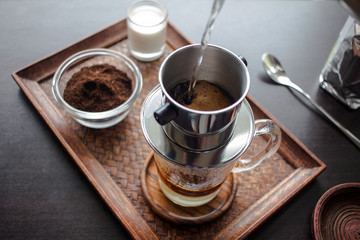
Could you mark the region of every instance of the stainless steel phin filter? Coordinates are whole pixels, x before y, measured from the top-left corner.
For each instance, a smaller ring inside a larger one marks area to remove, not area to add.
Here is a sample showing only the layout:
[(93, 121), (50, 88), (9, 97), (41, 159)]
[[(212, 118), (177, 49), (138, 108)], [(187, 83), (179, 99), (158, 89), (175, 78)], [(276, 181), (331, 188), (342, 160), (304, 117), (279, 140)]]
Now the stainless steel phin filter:
[(249, 91), (250, 83), (250, 77), (246, 66), (242, 59), (230, 51), (218, 46), (210, 45), (205, 49), (203, 61), (197, 79), (201, 80), (205, 80), (215, 84), (225, 90), (235, 101), (233, 104), (223, 109), (212, 111), (202, 111), (191, 109), (180, 104), (171, 97), (169, 93), (176, 85), (190, 79), (192, 71), (201, 52), (201, 44), (193, 44), (181, 48), (175, 51), (166, 58), (159, 71), (159, 78), (162, 94), (162, 106), (155, 111), (154, 115), (159, 124), (163, 125), (163, 130), (170, 139), (185, 148), (203, 151), (213, 149), (225, 143), (233, 133), (235, 119), (242, 102)]

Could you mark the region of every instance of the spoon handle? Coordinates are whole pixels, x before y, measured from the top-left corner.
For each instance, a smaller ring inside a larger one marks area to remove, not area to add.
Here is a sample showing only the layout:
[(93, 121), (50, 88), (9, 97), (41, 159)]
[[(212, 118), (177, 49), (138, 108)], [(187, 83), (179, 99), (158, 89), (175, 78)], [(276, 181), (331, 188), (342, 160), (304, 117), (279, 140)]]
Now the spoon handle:
[(299, 87), (296, 84), (295, 86), (297, 87), (291, 86), (291, 87), (298, 91), (300, 93), (308, 99), (312, 105), (316, 108), (330, 121), (336, 126), (337, 126), (339, 130), (341, 130), (359, 149), (360, 147), (360, 140), (347, 129), (340, 123), (335, 119), (324, 109), (322, 107), (312, 100), (310, 96), (306, 93)]

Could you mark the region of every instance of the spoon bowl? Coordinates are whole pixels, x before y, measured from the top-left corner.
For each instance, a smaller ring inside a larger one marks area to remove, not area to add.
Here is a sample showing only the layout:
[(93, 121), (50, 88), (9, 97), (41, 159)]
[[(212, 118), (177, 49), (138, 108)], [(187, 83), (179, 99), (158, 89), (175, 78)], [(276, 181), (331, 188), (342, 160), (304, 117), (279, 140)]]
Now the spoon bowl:
[(275, 82), (282, 85), (293, 88), (303, 94), (306, 94), (302, 89), (292, 82), (288, 76), (287, 75), (284, 68), (282, 66), (278, 59), (272, 55), (265, 53), (262, 56), (263, 69), (264, 68), (268, 76)]

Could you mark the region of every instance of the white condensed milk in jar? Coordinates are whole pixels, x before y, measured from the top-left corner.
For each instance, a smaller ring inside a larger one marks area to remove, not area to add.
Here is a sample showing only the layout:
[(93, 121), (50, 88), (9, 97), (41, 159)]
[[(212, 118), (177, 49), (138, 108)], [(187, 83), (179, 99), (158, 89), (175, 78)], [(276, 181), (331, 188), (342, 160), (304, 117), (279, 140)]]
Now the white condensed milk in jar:
[(128, 8), (127, 19), (128, 36), (130, 53), (139, 60), (144, 61), (152, 61), (158, 59), (164, 52), (166, 38), (167, 14), (166, 8), (159, 2), (151, 0), (143, 0), (135, 2)]

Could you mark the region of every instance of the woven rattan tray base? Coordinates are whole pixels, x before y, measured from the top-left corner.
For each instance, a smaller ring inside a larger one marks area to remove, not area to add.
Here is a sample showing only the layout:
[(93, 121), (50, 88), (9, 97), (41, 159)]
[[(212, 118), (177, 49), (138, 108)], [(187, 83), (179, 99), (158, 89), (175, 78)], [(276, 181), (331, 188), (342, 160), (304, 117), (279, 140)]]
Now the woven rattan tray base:
[[(127, 47), (127, 39), (126, 22), (123, 20), (67, 48), (13, 73), (12, 76), (65, 148), (88, 179), (119, 220), (135, 239), (201, 239), (222, 238), (231, 239), (245, 237), (267, 219), (320, 173), (325, 169), (325, 165), (318, 159), (281, 125), (283, 136), (282, 143), (277, 154), (253, 171), (237, 174), (238, 186), (234, 200), (226, 213), (212, 221), (205, 224), (194, 226), (183, 226), (167, 222), (160, 218), (150, 209), (141, 192), (140, 176), (145, 162), (151, 151), (142, 134), (139, 119), (139, 114), (142, 103), (149, 92), (158, 84), (157, 73), (161, 63), (167, 55), (175, 49), (191, 43), (170, 24), (168, 27), (166, 52), (162, 58), (154, 62), (146, 63), (136, 61), (143, 75), (144, 83), (143, 89), (131, 112), (124, 121), (111, 128), (100, 130), (94, 130), (81, 126), (65, 113), (55, 101), (51, 92), (51, 84), (52, 76), (61, 62), (74, 53), (88, 48), (103, 47), (114, 49), (130, 56)], [(246, 96), (252, 108), (256, 119), (268, 118), (277, 121), (263, 109), (251, 96)], [(265, 140), (261, 138), (255, 138), (247, 153), (250, 154), (262, 145)]]

